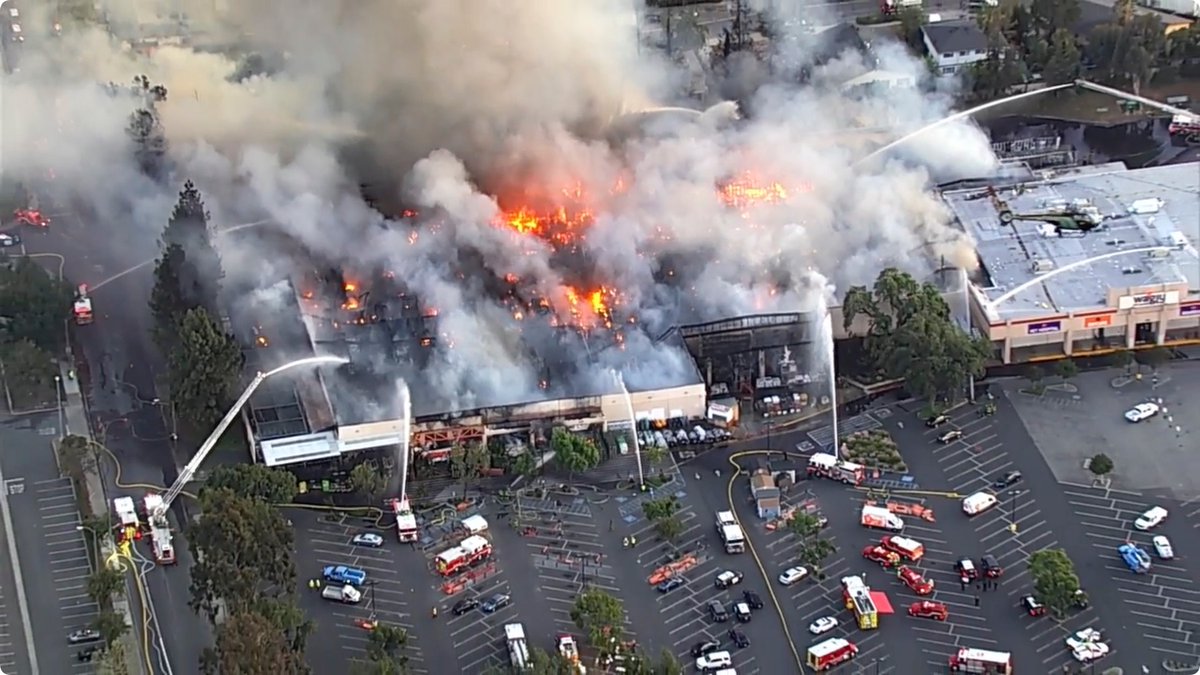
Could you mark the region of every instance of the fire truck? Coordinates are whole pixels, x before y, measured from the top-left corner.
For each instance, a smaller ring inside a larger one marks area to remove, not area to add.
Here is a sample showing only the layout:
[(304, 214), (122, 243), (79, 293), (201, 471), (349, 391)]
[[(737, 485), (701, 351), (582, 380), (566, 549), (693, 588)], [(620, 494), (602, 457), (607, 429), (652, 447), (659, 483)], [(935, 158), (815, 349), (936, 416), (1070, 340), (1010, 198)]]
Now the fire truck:
[(806, 654), (807, 665), (814, 670), (819, 672), (827, 670), (835, 666), (852, 659), (857, 655), (858, 649), (855, 645), (842, 638), (831, 638), (809, 647)]
[(953, 672), (993, 675), (1011, 675), (1013, 670), (1011, 653), (971, 648), (960, 648), (957, 652), (949, 657), (949, 668)]
[(151, 541), (156, 562), (161, 565), (173, 565), (177, 562), (172, 542), (172, 536), (167, 518), (162, 495), (152, 493), (147, 495), (143, 501), (147, 517)]
[(1168, 128), (1170, 136), (1182, 136), (1186, 138), (1195, 137), (1200, 137), (1200, 115), (1188, 115), (1178, 114), (1173, 116), (1172, 120)]
[(398, 538), (400, 542), (414, 542), (418, 540), (420, 532), (414, 513), (412, 511), (407, 498), (391, 500), (392, 509), (395, 516), (397, 529)]
[(113, 507), (119, 529), (117, 540), (120, 543), (141, 539), (140, 520), (133, 497), (119, 497), (113, 499)]
[(841, 580), (843, 588), (843, 597), (846, 608), (854, 613), (859, 628), (865, 630), (878, 628), (878, 612), (870, 593), (870, 589), (860, 576), (848, 576)]
[(37, 209), (30, 208), (28, 209), (16, 209), (14, 212), (14, 218), (18, 224), (44, 228), (50, 226), (50, 219), (46, 217)]
[(492, 553), (491, 543), (483, 536), (473, 535), (464, 539), (460, 544), (437, 555), (435, 561), (437, 572), (443, 576), (450, 576), (462, 571), (467, 568), (488, 559)]
[(77, 325), (87, 325), (93, 323), (94, 317), (91, 299), (88, 295), (88, 286), (85, 284), (78, 287), (73, 307), (73, 313), (75, 321)]
[(866, 471), (864, 466), (856, 463), (840, 460), (831, 454), (823, 453), (814, 453), (809, 460), (807, 472), (810, 477), (815, 476), (827, 478), (848, 484), (859, 485), (865, 479)]
[(566, 634), (561, 634), (557, 636), (557, 649), (562, 659), (571, 672), (576, 673), (586, 673), (586, 668), (580, 663), (580, 656), (577, 644), (573, 636)]

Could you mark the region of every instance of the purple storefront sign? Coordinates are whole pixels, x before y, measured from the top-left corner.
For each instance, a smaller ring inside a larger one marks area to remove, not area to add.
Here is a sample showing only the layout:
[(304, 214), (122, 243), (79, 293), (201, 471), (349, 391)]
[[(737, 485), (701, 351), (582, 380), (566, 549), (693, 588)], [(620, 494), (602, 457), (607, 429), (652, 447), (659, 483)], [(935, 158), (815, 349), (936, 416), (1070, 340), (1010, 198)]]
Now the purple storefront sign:
[(1044, 322), (1028, 323), (1027, 330), (1027, 334), (1041, 334), (1052, 333), (1061, 331), (1061, 321), (1048, 321)]
[(1180, 306), (1180, 316), (1195, 316), (1200, 315), (1200, 303), (1195, 304), (1183, 305)]

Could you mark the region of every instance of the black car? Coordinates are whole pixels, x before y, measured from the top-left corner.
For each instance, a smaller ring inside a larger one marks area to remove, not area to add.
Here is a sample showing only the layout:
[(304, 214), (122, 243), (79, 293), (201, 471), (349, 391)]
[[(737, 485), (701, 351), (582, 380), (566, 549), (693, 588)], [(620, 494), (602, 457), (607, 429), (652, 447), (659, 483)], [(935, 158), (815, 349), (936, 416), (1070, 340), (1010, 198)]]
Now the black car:
[(942, 414), (940, 415), (936, 415), (928, 418), (925, 423), (928, 428), (935, 428), (950, 421), (949, 416)]
[(1088, 596), (1082, 589), (1077, 589), (1074, 595), (1073, 606), (1078, 609), (1086, 609), (1089, 607), (1090, 603)]
[(81, 644), (100, 641), (101, 635), (98, 630), (90, 629), (80, 629), (69, 634), (67, 637), (69, 644)]
[(709, 639), (698, 643), (693, 646), (690, 651), (691, 655), (696, 658), (712, 652), (717, 651), (722, 647), (719, 641), (713, 639)]
[(998, 578), (1003, 575), (1004, 570), (994, 555), (989, 554), (982, 557), (980, 561), (980, 566), (984, 575), (988, 578)]
[(745, 648), (750, 645), (750, 641), (744, 632), (736, 629), (730, 629), (728, 632), (728, 636), (737, 648)]
[(77, 660), (82, 663), (91, 662), (96, 655), (100, 652), (100, 646), (90, 646), (78, 652), (76, 655)]
[(504, 607), (508, 606), (511, 602), (511, 595), (504, 593), (497, 593), (489, 598), (480, 605), (480, 609), (486, 614), (490, 614), (495, 612)]
[(1013, 470), (1015, 471), (1010, 471), (1000, 477), (992, 484), (995, 489), (1004, 489), (1012, 486), (1022, 480), (1022, 475), (1020, 471)]
[(460, 600), (453, 605), (452, 612), (455, 616), (459, 616), (479, 607), (480, 603), (479, 599), (475, 597)]
[(707, 605), (707, 611), (712, 621), (720, 623), (728, 621), (729, 617), (727, 610), (720, 601), (712, 600)]
[(764, 606), (762, 599), (756, 592), (749, 590), (743, 591), (743, 601), (755, 610), (762, 609)]
[(679, 576), (674, 576), (656, 585), (656, 590), (661, 593), (667, 593), (685, 584), (686, 582), (686, 578)]

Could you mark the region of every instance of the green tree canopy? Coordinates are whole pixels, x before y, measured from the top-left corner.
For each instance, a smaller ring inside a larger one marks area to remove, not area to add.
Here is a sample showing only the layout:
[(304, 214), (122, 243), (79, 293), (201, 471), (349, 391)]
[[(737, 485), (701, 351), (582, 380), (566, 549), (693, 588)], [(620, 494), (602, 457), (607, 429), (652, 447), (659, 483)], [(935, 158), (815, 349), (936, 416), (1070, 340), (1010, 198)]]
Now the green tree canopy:
[(105, 645), (111, 645), (118, 641), (129, 629), (129, 625), (126, 621), (124, 616), (112, 611), (103, 611), (93, 620), (92, 627), (99, 632)]
[(663, 540), (672, 543), (676, 542), (684, 533), (686, 529), (685, 525), (677, 515), (673, 515), (655, 521), (655, 527), (656, 531)]
[(201, 658), (201, 670), (207, 675), (307, 675), (310, 671), (304, 661), (303, 654), (293, 650), (274, 622), (258, 613), (250, 611), (235, 612), (216, 628), (215, 647), (207, 650)]
[(678, 513), (681, 507), (678, 498), (672, 495), (665, 497), (643, 501), (642, 506), (643, 513), (647, 520), (655, 522), (673, 517)]
[(1078, 373), (1078, 367), (1072, 359), (1064, 359), (1057, 362), (1055, 368), (1056, 375), (1065, 381), (1074, 378)]
[(572, 433), (561, 427), (555, 427), (552, 433), (551, 440), (551, 446), (555, 453), (555, 462), (567, 471), (573, 479), (574, 474), (586, 471), (595, 467), (600, 463), (601, 457), (599, 448), (591, 439)]
[(13, 407), (22, 409), (39, 408), (54, 405), (55, 391), (57, 384), (54, 378), (59, 374), (59, 370), (51, 354), (28, 340), (23, 339), (11, 343), (0, 345), (0, 360), (3, 364), (3, 376), (13, 400)]
[(387, 488), (388, 475), (381, 470), (375, 461), (364, 461), (353, 467), (349, 475), (349, 483), (352, 491), (362, 496), (369, 504), (374, 504)]
[(150, 307), (154, 320), (153, 337), (156, 344), (164, 354), (169, 354), (177, 347), (180, 325), (187, 312), (202, 307), (203, 291), (199, 283), (197, 272), (188, 260), (183, 248), (177, 244), (168, 244), (155, 266), (154, 275), (155, 282), (151, 292)]
[(589, 644), (602, 651), (607, 650), (613, 643), (621, 643), (624, 629), (625, 613), (622, 602), (617, 598), (599, 589), (587, 588), (577, 599), (569, 614), (577, 627), (587, 635)]
[(307, 639), (315, 629), (315, 623), (307, 614), (298, 607), (294, 597), (285, 596), (278, 598), (264, 597), (257, 600), (249, 607), (250, 611), (268, 619), (283, 634), (285, 641), (289, 644), (292, 651), (300, 653), (305, 651)]
[(65, 282), (54, 278), (30, 258), (23, 258), (13, 266), (0, 266), (0, 317), (3, 321), (3, 334), (8, 341), (28, 340), (40, 348), (53, 354), (59, 353), (65, 347), (65, 323), (71, 315), (73, 291)]
[(1103, 453), (1098, 453), (1091, 458), (1088, 464), (1089, 471), (1099, 478), (1112, 472), (1115, 467), (1113, 460), (1107, 455)]
[(113, 595), (124, 591), (125, 585), (125, 576), (123, 571), (106, 566), (101, 566), (91, 574), (88, 580), (87, 589), (88, 595), (98, 604), (102, 606), (109, 601)]
[(659, 657), (658, 662), (655, 666), (654, 671), (655, 675), (683, 675), (684, 671), (683, 666), (672, 651), (667, 648), (663, 648)]
[(1158, 346), (1152, 348), (1136, 351), (1133, 356), (1136, 362), (1140, 365), (1156, 370), (1170, 360), (1171, 356), (1170, 352), (1165, 348)]
[(261, 500), (271, 504), (287, 504), (293, 501), (298, 492), (298, 484), (296, 476), (287, 470), (258, 464), (238, 464), (234, 465), (219, 465), (210, 472), (205, 480), (203, 490), (215, 490), (226, 489), (239, 496), (254, 500)]
[(101, 654), (95, 665), (97, 675), (131, 675), (131, 670), (124, 642), (118, 641), (109, 645)]
[(813, 514), (803, 511), (797, 510), (787, 522), (789, 530), (797, 536), (803, 539), (807, 539), (815, 536), (821, 531), (821, 525), (820, 518)]
[(185, 252), (186, 258), (195, 269), (198, 282), (204, 290), (204, 303), (206, 307), (213, 307), (223, 273), (220, 258), (213, 246), (211, 229), (209, 225), (210, 215), (207, 211), (201, 194), (192, 181), (188, 180), (184, 185), (163, 234), (163, 243), (166, 248), (176, 244)]
[(869, 328), (864, 340), (867, 353), (877, 368), (888, 378), (904, 377), (909, 391), (932, 400), (961, 388), (969, 375), (981, 375), (991, 350), (986, 340), (966, 335), (953, 321), (949, 306), (933, 284), (920, 284), (908, 274), (889, 267), (880, 273), (872, 289), (857, 286), (849, 288), (843, 304), (844, 324), (848, 331), (856, 318), (862, 314), (869, 318)]
[(272, 506), (263, 502), (236, 495), (230, 489), (207, 489), (201, 494), (200, 503), (202, 516), (189, 530), (191, 544), (199, 554), (192, 569), (191, 606), (196, 611), (204, 610), (211, 620), (215, 618), (220, 600), (230, 612), (245, 610), (264, 597), (277, 597), (290, 594), (295, 585), (296, 570), (292, 557), (294, 538), (292, 529)]
[(802, 562), (815, 570), (821, 567), (825, 559), (836, 552), (836, 546), (829, 540), (821, 538), (811, 538), (801, 546), (799, 553), (799, 557)]
[(1043, 604), (1058, 616), (1062, 616), (1075, 604), (1080, 583), (1072, 562), (1066, 552), (1061, 549), (1046, 549), (1032, 554), (1029, 558), (1030, 573), (1034, 580), (1035, 595)]
[(1072, 82), (1080, 77), (1082, 70), (1081, 53), (1076, 41), (1076, 35), (1067, 28), (1056, 29), (1049, 37), (1048, 46), (1048, 53), (1043, 70), (1043, 78), (1046, 84), (1050, 86)]
[(368, 635), (367, 653), (369, 658), (376, 661), (389, 660), (402, 664), (407, 662), (407, 656), (405, 652), (409, 641), (408, 633), (404, 628), (395, 625), (380, 623)]
[(211, 429), (222, 418), (236, 387), (243, 362), (243, 356), (236, 342), (202, 308), (187, 311), (180, 325), (178, 349), (169, 356), (169, 373), (172, 397), (180, 419), (189, 420), (189, 427), (194, 431)]
[(449, 459), (451, 475), (462, 480), (464, 492), (470, 482), (476, 480), (483, 475), (486, 470), (490, 468), (491, 460), (491, 455), (486, 446), (480, 443), (471, 443), (467, 444), (457, 444), (452, 448)]

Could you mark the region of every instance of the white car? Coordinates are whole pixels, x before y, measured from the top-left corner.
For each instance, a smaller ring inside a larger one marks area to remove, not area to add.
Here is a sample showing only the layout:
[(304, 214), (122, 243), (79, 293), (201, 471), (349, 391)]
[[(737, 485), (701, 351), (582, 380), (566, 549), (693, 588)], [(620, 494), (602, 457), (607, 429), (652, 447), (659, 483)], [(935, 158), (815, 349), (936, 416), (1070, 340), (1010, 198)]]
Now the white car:
[(1159, 535), (1152, 538), (1152, 544), (1159, 558), (1165, 560), (1170, 560), (1174, 558), (1174, 554), (1172, 545), (1169, 539), (1163, 535)]
[(1133, 524), (1136, 529), (1143, 531), (1149, 530), (1159, 525), (1167, 519), (1168, 512), (1164, 507), (1156, 506), (1148, 510), (1137, 518)]
[(1109, 653), (1109, 648), (1107, 644), (1103, 643), (1088, 643), (1072, 650), (1072, 654), (1075, 659), (1082, 663), (1089, 663), (1101, 659)]
[(725, 570), (715, 578), (714, 583), (716, 587), (721, 589), (728, 588), (739, 583), (743, 580), (743, 576), (741, 572), (730, 570)]
[(1102, 632), (1094, 628), (1085, 628), (1074, 633), (1066, 638), (1065, 642), (1068, 647), (1073, 650), (1077, 650), (1088, 645), (1099, 644), (1103, 642), (1103, 636)]
[(701, 656), (696, 659), (695, 664), (696, 670), (702, 672), (712, 671), (732, 667), (732, 658), (730, 652), (726, 651), (717, 651)]
[(361, 533), (354, 536), (352, 540), (353, 545), (365, 546), (369, 547), (378, 548), (383, 546), (384, 541), (381, 535), (374, 533)]
[(5, 248), (19, 245), (21, 242), (19, 235), (7, 233), (0, 233), (0, 246)]
[(809, 632), (813, 635), (821, 635), (832, 630), (838, 626), (839, 622), (837, 618), (830, 616), (826, 616), (817, 619), (809, 625)]
[(1158, 413), (1160, 409), (1157, 404), (1150, 402), (1144, 402), (1135, 406), (1124, 414), (1125, 419), (1130, 422), (1136, 423), (1152, 417)]
[(778, 578), (780, 583), (785, 586), (798, 582), (808, 576), (808, 571), (803, 565), (789, 568), (780, 574)]

